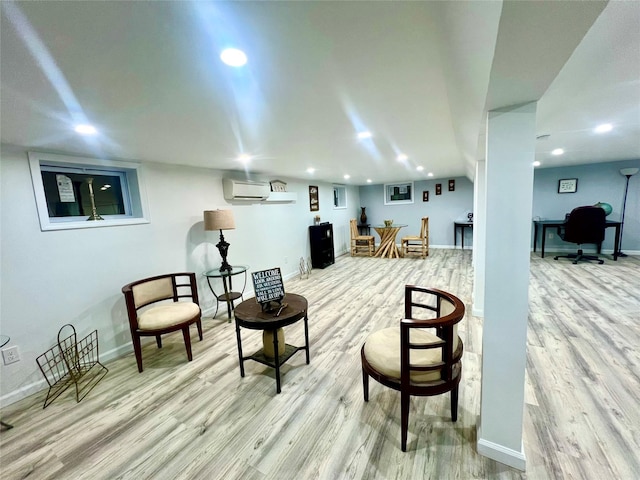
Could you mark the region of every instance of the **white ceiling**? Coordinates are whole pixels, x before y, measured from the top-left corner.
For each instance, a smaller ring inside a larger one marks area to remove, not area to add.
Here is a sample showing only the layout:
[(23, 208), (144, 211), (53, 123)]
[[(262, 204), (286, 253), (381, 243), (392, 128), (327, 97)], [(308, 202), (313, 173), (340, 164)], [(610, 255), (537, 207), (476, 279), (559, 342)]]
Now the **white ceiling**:
[[(245, 168), (236, 158), (241, 151), (255, 156), (246, 169), (263, 175), (305, 178), (362, 185), (369, 177), (374, 183), (423, 179), (431, 171), (438, 178), (473, 174), (475, 161), (484, 157), (484, 121), (486, 110), (539, 99), (537, 133), (551, 136), (537, 142), (536, 158), (546, 167), (640, 158), (640, 2), (516, 2), (350, 2), (346, 1), (248, 2), (57, 2), (2, 2), (0, 96), (2, 142), (47, 151), (238, 170)], [(250, 62), (239, 70), (222, 65), (217, 56), (226, 45), (244, 49)], [(72, 130), (75, 123), (93, 123), (100, 133), (93, 137), (81, 137)], [(593, 127), (607, 121), (615, 126), (610, 134), (594, 134)], [(367, 129), (375, 135), (368, 141), (357, 140), (356, 131)], [(566, 155), (553, 158), (551, 149), (563, 147)], [(410, 158), (404, 162), (394, 160), (400, 151)]]

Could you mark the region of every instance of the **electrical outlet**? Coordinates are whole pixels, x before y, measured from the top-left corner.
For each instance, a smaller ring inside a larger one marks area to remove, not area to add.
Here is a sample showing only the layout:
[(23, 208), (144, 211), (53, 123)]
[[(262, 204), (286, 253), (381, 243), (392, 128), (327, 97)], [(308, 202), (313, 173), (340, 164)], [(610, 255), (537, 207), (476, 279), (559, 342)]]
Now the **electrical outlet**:
[(3, 360), (5, 365), (8, 365), (19, 361), (20, 359), (18, 348), (17, 346), (13, 346), (2, 350)]
[(546, 238), (551, 239), (552, 239), (554, 235), (553, 233), (548, 233), (548, 237)]

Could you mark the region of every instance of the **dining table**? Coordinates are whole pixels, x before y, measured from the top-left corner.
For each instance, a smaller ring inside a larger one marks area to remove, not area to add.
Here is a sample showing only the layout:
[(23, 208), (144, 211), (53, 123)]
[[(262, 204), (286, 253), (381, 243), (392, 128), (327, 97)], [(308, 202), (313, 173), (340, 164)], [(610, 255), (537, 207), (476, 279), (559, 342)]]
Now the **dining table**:
[(380, 243), (373, 257), (388, 258), (400, 258), (400, 253), (396, 243), (396, 237), (401, 228), (406, 227), (406, 224), (393, 224), (389, 225), (374, 225), (373, 227), (380, 237)]

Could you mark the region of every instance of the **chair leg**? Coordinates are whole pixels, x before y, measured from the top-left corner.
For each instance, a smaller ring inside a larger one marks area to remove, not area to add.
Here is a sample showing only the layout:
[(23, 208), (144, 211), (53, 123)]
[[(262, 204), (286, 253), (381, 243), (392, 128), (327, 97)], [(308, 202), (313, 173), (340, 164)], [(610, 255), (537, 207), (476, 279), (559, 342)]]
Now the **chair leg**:
[(455, 422), (457, 421), (458, 407), (458, 390), (459, 386), (456, 386), (450, 393), (451, 407), (451, 411), (452, 421)]
[(199, 336), (199, 340), (202, 341), (203, 339), (202, 326), (201, 319), (199, 319), (196, 323), (197, 328)]
[(142, 359), (141, 346), (140, 337), (136, 335), (132, 335), (132, 341), (137, 364), (139, 372), (140, 374), (143, 370)]
[(183, 336), (187, 353), (188, 361), (192, 361), (192, 354), (191, 343), (190, 339), (189, 326), (186, 326), (186, 327), (182, 329)]
[(156, 335), (156, 340), (158, 348), (162, 348), (162, 342), (161, 337), (160, 335)]
[(408, 435), (408, 421), (409, 415), (410, 395), (407, 393), (401, 392), (401, 447), (403, 452), (406, 452), (407, 439)]
[(362, 371), (363, 381), (363, 385), (364, 401), (368, 403), (369, 397), (369, 376), (363, 368)]

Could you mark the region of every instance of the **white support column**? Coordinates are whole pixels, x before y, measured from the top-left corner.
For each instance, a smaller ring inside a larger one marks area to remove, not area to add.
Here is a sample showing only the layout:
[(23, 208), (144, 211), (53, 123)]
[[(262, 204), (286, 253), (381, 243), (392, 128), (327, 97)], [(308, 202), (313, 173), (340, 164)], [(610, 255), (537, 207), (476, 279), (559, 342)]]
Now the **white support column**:
[(477, 445), (479, 453), (524, 471), (526, 462), (522, 440), (523, 422), (529, 275), (530, 271), (530, 247), (536, 112), (536, 102), (489, 111), (487, 127), (486, 186), (486, 255), (483, 339), (481, 410)]
[(474, 277), (472, 315), (480, 317), (484, 317), (485, 274), (486, 254), (485, 250), (486, 240), (486, 162), (482, 160), (476, 163), (476, 167), (474, 185), (474, 215), (473, 238), (473, 255)]

